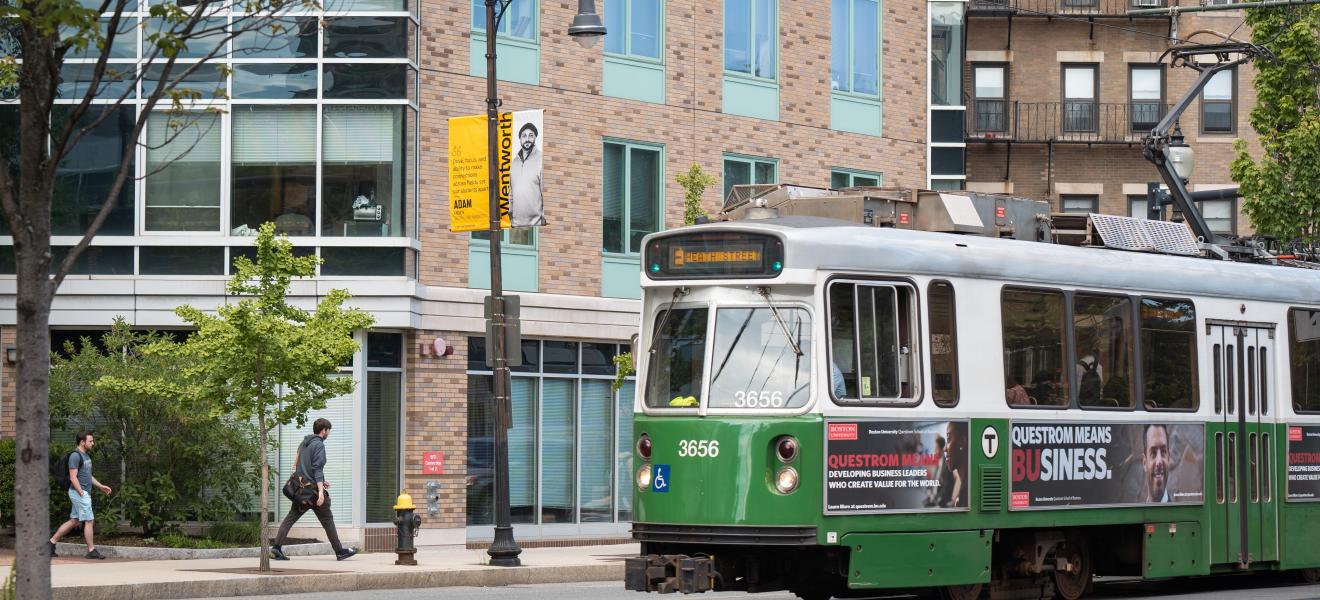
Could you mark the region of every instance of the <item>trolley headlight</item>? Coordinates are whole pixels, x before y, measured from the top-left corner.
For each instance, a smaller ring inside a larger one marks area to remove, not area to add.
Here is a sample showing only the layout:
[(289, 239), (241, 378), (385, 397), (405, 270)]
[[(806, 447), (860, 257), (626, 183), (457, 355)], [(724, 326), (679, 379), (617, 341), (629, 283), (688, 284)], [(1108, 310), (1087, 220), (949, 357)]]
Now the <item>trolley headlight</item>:
[(644, 464), (638, 469), (636, 481), (639, 489), (646, 490), (650, 488), (652, 481), (652, 469), (650, 464)]
[(645, 460), (650, 460), (652, 453), (652, 442), (647, 434), (643, 433), (639, 438), (637, 442), (636, 449), (639, 456)]
[(784, 467), (777, 471), (775, 479), (775, 486), (778, 492), (782, 494), (787, 494), (793, 492), (799, 484), (799, 479), (797, 471), (791, 467)]
[(792, 436), (782, 436), (775, 441), (775, 452), (778, 459), (784, 463), (790, 463), (797, 458), (799, 451), (799, 442)]

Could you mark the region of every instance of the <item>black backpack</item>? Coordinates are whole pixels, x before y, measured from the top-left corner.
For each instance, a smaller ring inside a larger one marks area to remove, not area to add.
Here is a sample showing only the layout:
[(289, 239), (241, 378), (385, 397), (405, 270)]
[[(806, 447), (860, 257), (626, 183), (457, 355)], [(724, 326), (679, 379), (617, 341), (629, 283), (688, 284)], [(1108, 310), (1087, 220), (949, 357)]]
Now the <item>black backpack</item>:
[(1100, 400), (1102, 392), (1102, 383), (1100, 375), (1098, 373), (1099, 364), (1097, 360), (1093, 360), (1089, 365), (1083, 361), (1078, 361), (1084, 370), (1080, 379), (1079, 388), (1079, 400), (1084, 401), (1096, 402)]
[(51, 473), (60, 489), (67, 491), (72, 487), (72, 482), (69, 474), (70, 468), (68, 467), (70, 459), (73, 455), (78, 455), (78, 468), (81, 468), (83, 460), (81, 453), (75, 450), (63, 455), (51, 465)]

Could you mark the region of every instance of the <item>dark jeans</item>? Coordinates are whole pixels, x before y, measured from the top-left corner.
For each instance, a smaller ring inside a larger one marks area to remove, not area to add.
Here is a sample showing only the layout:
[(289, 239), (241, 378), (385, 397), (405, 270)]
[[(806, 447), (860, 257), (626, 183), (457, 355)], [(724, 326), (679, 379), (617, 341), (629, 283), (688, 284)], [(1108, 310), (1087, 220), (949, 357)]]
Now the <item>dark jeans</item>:
[[(324, 503), (320, 506), (313, 505), (310, 509), (314, 512), (325, 531), (329, 542), (336, 553), (342, 552), (343, 548), (339, 539), (331, 510), (331, 500), (330, 495), (327, 491), (324, 495)], [(303, 515), (309, 509), (294, 504), (281, 524), (273, 544), (275, 546), (282, 546), (291, 528)]]

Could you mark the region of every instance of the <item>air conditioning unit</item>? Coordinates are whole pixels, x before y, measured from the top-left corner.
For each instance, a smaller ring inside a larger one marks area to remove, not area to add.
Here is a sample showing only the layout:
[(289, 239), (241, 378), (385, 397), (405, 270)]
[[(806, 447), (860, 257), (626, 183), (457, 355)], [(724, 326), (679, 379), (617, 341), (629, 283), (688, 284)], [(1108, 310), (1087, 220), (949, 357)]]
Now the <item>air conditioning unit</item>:
[(1135, 7), (1160, 7), (1164, 4), (1163, 0), (1132, 0), (1132, 5)]

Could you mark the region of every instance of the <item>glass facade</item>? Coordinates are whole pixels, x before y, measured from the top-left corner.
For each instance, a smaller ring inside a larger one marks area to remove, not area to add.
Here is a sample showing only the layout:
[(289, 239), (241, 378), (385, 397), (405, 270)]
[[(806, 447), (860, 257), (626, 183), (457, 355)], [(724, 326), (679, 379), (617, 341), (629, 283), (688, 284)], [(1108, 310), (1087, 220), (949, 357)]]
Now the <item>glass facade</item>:
[[(266, 221), (328, 261), (322, 275), (411, 276), (417, 223), (418, 21), (411, 4), (395, 0), (341, 0), (325, 7), (297, 6), (276, 19), (232, 12), (226, 3), (204, 3), (192, 9), (206, 12), (194, 29), (206, 32), (178, 49), (178, 61), (167, 70), (156, 45), (177, 27), (148, 12), (148, 7), (131, 2), (110, 50), (106, 73), (80, 126), (101, 121), (82, 138), (59, 166), (51, 218), (55, 244), (70, 245), (85, 232), (106, 199), (125, 154), (133, 159), (99, 236), (133, 236), (126, 273), (121, 260), (88, 262), (89, 274), (224, 276), (229, 258), (238, 253)], [(70, 108), (88, 92), (99, 51), (70, 51), (57, 85), (61, 100), (51, 118), (57, 132)], [(145, 100), (159, 87), (185, 92), (178, 103), (167, 97), (145, 116)], [(135, 148), (133, 130), (142, 119), (141, 150)], [(119, 257), (124, 251), (106, 246), (94, 251)], [(377, 238), (368, 245), (349, 238)], [(124, 97), (119, 108), (108, 103)]]
[[(545, 340), (523, 340), (523, 365), (513, 369), (511, 380), (513, 424), (508, 434), (512, 523), (528, 525), (574, 525), (625, 522), (631, 518), (632, 418), (634, 384), (630, 378), (617, 393), (612, 388), (614, 377), (613, 357), (622, 350), (616, 343)], [(493, 524), (494, 425), (492, 379), (486, 360), (485, 338), (468, 338), (468, 406), (467, 525), (488, 526)]]

